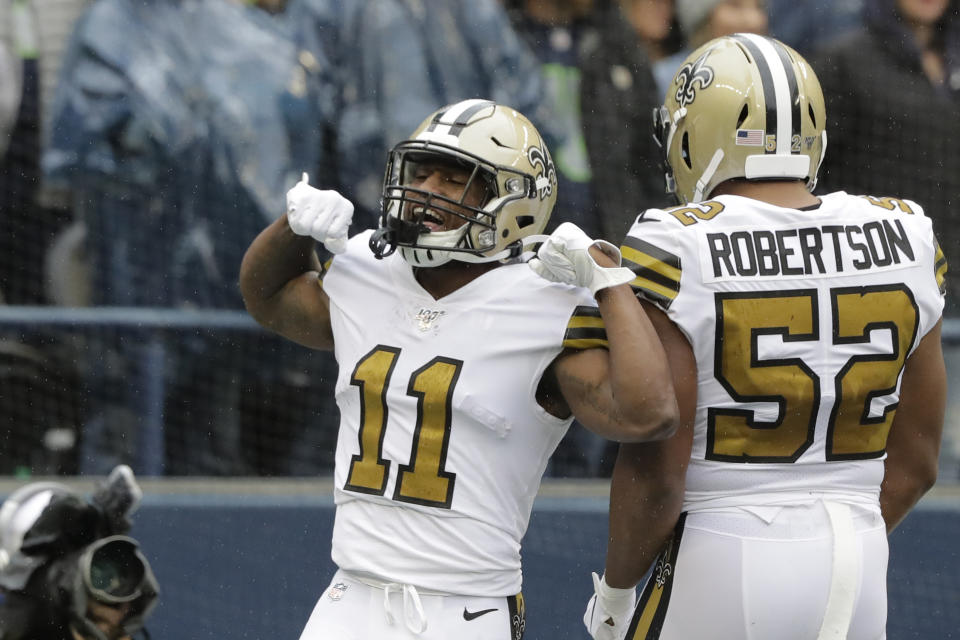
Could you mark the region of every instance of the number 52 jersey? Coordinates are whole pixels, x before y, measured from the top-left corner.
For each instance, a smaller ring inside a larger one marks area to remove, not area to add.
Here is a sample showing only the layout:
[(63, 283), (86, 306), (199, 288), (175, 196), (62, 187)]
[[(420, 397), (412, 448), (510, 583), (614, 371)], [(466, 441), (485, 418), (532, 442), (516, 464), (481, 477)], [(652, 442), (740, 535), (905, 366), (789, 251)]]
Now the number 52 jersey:
[(900, 379), (906, 359), (942, 315), (946, 263), (933, 234), (930, 220), (914, 202), (892, 198), (861, 197), (838, 192), (821, 197), (821, 206), (807, 210), (787, 209), (739, 196), (724, 195), (708, 201), (665, 210), (650, 209), (637, 218), (621, 246), (625, 264), (638, 274), (632, 285), (638, 294), (659, 307), (686, 335), (695, 353), (698, 371), (698, 396), (692, 456), (687, 475), (686, 510), (789, 503), (819, 495), (876, 506), (883, 474), (886, 440), (898, 406)]
[(544, 371), (564, 347), (587, 348), (605, 345), (606, 337), (597, 307), (586, 289), (548, 282), (522, 263), (497, 267), (437, 301), (416, 282), (410, 266), (397, 253), (377, 261), (369, 250), (367, 232), (350, 239), (346, 253), (335, 256), (322, 280), (328, 296), (339, 372), (335, 393), (341, 416), (336, 455), (335, 482), (336, 515), (331, 556), (340, 568), (435, 592), (494, 597), (516, 595), (521, 589), (520, 545), (547, 461), (572, 421), (547, 414), (536, 402), (536, 389)]

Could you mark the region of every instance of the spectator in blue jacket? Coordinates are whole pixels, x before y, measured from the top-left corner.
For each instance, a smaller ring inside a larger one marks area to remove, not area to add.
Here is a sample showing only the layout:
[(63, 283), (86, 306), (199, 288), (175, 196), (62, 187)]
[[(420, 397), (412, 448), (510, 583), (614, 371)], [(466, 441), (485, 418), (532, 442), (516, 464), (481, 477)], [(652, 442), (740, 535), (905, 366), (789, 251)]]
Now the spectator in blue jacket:
[(319, 175), (325, 186), (337, 188), (358, 206), (353, 223), (358, 230), (376, 226), (383, 176), (379, 170), (389, 149), (416, 128), (420, 114), (432, 112), (443, 105), (474, 97), (486, 97), (530, 115), (539, 127), (536, 110), (542, 98), (538, 63), (516, 34), (498, 0), (291, 0), (286, 11), (299, 43), (331, 62), (336, 90), (329, 163)]
[[(265, 222), (284, 209), (283, 194), (303, 170), (314, 171), (323, 149), (322, 73), (329, 66), (294, 45), (280, 21), (257, 8), (226, 0), (100, 0), (79, 21), (65, 59), (53, 110), (51, 142), (43, 160), (49, 176), (70, 187), (76, 213), (87, 226), (88, 250), (93, 262), (93, 305), (218, 310), (242, 309), (237, 283), (241, 254)], [(282, 350), (265, 362), (244, 358), (233, 333), (193, 331), (184, 336), (121, 328), (104, 333), (101, 355), (90, 358), (91, 377), (99, 393), (83, 439), (85, 472), (97, 472), (131, 458), (131, 442), (142, 455), (139, 469), (146, 473), (248, 473), (240, 413), (243, 380), (254, 376), (279, 377), (277, 370), (291, 361)]]

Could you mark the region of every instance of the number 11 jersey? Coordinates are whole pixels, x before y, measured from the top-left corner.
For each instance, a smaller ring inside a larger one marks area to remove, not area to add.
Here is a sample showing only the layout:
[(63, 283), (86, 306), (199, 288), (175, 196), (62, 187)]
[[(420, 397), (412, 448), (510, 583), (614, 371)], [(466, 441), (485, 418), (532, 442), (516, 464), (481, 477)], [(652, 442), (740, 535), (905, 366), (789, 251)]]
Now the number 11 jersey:
[(516, 595), (521, 589), (520, 545), (546, 464), (572, 420), (552, 417), (537, 404), (535, 391), (545, 370), (563, 348), (605, 347), (607, 338), (595, 303), (587, 290), (545, 281), (524, 264), (500, 265), (438, 301), (425, 291), (399, 253), (377, 261), (367, 247), (367, 233), (351, 238), (346, 252), (335, 257), (321, 283), (329, 296), (336, 357), (339, 365), (336, 396), (341, 415), (335, 470), (335, 499), (337, 506), (332, 555), (339, 568), (436, 592), (492, 597)]

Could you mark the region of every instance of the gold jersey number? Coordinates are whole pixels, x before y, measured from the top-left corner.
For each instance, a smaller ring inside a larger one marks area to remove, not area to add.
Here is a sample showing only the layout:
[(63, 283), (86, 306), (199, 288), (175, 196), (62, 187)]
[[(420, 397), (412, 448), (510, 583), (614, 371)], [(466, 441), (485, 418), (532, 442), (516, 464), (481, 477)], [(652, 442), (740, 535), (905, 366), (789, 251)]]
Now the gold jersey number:
[[(816, 289), (742, 294), (716, 294), (717, 323), (716, 330), (715, 377), (737, 403), (777, 403), (779, 416), (772, 422), (760, 422), (750, 409), (708, 408), (707, 459), (735, 462), (794, 462), (813, 444), (816, 422), (822, 404), (821, 377), (801, 355), (776, 359), (759, 358), (758, 341), (762, 335), (779, 335), (784, 343), (811, 343), (810, 349), (837, 349), (821, 343)], [(881, 354), (876, 347), (863, 348), (863, 354), (850, 356), (835, 376), (827, 431), (826, 454), (827, 461), (874, 458), (883, 455), (898, 403), (883, 399), (896, 392), (898, 380), (918, 330), (919, 312), (911, 291), (901, 284), (881, 286), (831, 289), (831, 345), (870, 345), (873, 331), (888, 330), (892, 339), (889, 351)], [(802, 344), (793, 352), (803, 354)], [(882, 410), (871, 409), (875, 402)]]
[[(437, 356), (411, 374), (406, 394), (417, 398), (417, 416), (409, 464), (400, 465), (393, 500), (450, 509), (457, 474), (444, 470), (451, 429), (453, 392), (463, 365), (462, 361)], [(356, 365), (350, 383), (359, 388), (361, 401), (359, 436), (359, 453), (352, 457), (345, 490), (383, 496), (386, 489), (391, 461), (383, 458), (382, 452), (389, 411), (386, 401), (386, 394), (400, 350), (396, 348), (379, 345), (363, 357)]]

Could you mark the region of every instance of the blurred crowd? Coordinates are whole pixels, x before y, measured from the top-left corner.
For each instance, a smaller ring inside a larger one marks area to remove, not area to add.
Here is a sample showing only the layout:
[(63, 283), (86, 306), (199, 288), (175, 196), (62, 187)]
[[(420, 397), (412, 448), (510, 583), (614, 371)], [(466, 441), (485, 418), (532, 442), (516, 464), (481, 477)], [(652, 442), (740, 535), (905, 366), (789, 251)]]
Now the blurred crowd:
[[(589, 234), (619, 243), (637, 212), (668, 203), (649, 121), (680, 63), (692, 49), (718, 35), (747, 30), (777, 37), (810, 59), (825, 89), (829, 139), (818, 190), (910, 198), (926, 208), (950, 264), (960, 264), (960, 225), (951, 223), (960, 190), (960, 0), (257, 0), (0, 0), (0, 301), (9, 306), (161, 308), (194, 311), (241, 311), (236, 283), (241, 256), (257, 232), (282, 212), (284, 194), (306, 170), (315, 186), (338, 189), (356, 204), (355, 231), (376, 224), (386, 152), (438, 106), (474, 96), (494, 99), (528, 114), (548, 139), (560, 177), (559, 201), (550, 227), (573, 220)], [(324, 473), (332, 468), (336, 415), (330, 359), (243, 327), (165, 327), (130, 322), (62, 337), (25, 325), (0, 326), (0, 365), (27, 390), (0, 398), (0, 429), (14, 434), (0, 459), (0, 472), (103, 473), (120, 462), (140, 462), (138, 473), (283, 475)], [(608, 473), (613, 460), (609, 444), (574, 427), (551, 463), (554, 476), (594, 476)], [(947, 315), (956, 314), (960, 279), (949, 279)], [(69, 409), (50, 416), (37, 408), (46, 401)], [(49, 463), (51, 450), (69, 452)]]

